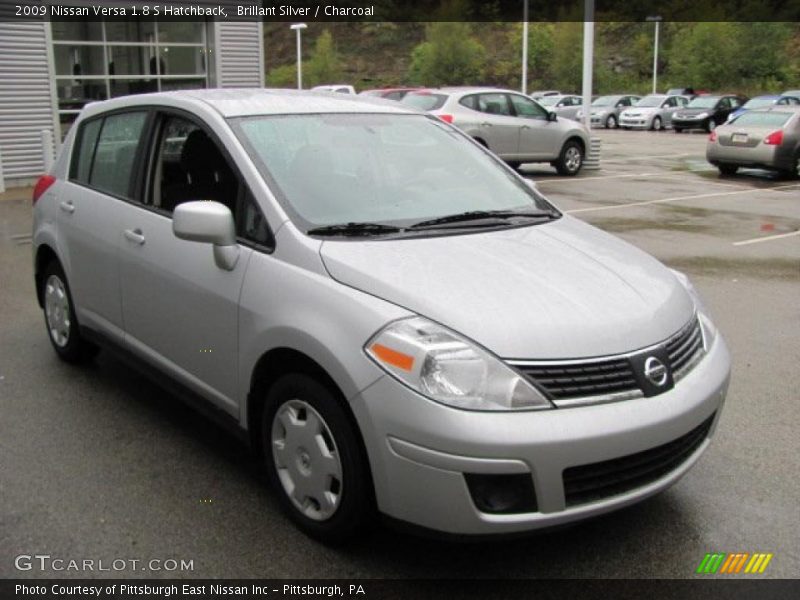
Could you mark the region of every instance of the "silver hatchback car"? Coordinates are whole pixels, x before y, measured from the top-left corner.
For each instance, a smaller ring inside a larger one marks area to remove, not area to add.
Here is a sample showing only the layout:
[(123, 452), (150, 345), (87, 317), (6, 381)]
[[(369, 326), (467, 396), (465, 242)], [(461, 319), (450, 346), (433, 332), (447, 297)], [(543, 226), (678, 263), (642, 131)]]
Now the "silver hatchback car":
[(562, 175), (576, 175), (581, 169), (589, 142), (588, 131), (579, 123), (559, 116), (525, 95), (512, 91), (493, 88), (439, 88), (412, 92), (406, 95), (401, 102), (415, 108), (428, 111), (442, 119), (457, 126), (477, 141), (491, 150), (515, 169), (522, 163), (549, 162)]
[(519, 532), (585, 518), (635, 503), (676, 483), (708, 448), (724, 402), (731, 367), (728, 349), (687, 278), (626, 243), (559, 211), (528, 183), (464, 133), (437, 118), (385, 101), (278, 90), (198, 90), (118, 98), (86, 106), (69, 133), (52, 171), (40, 179), (34, 191), (34, 255), (36, 290), (52, 345), (60, 358), (74, 363), (90, 358), (100, 346), (111, 349), (189, 400), (198, 401), (255, 447), (288, 514), (308, 535), (339, 541), (361, 530), (377, 513), (443, 533), (472, 534)]

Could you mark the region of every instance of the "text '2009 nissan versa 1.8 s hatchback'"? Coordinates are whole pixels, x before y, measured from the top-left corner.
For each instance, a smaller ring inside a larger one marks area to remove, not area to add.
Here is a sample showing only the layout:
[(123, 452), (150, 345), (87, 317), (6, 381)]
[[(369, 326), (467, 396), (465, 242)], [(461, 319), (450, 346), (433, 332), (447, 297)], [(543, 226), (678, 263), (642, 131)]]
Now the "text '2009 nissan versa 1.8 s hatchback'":
[(729, 351), (688, 279), (626, 243), (561, 212), (485, 148), (442, 120), (387, 101), (276, 90), (201, 90), (117, 98), (87, 106), (69, 132), (52, 172), (41, 178), (34, 192), (34, 245), (36, 288), (54, 350), (68, 362), (90, 357), (99, 345), (115, 349), (145, 370), (177, 385), (187, 398), (203, 400), (254, 444), (288, 513), (305, 532), (335, 541), (359, 531), (376, 513), (439, 532), (469, 534), (519, 532), (581, 519), (626, 506), (667, 488), (686, 473), (708, 446), (724, 402), (730, 371)]

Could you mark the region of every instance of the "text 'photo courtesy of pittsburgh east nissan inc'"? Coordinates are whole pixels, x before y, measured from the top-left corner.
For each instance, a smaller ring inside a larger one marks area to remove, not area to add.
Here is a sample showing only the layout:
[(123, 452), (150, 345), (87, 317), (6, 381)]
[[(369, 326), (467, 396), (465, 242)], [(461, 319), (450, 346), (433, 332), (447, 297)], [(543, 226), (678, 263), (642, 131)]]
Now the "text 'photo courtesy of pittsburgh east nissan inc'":
[(800, 3), (796, 0), (665, 1), (636, 0), (0, 0), (0, 600), (428, 599), (543, 600), (800, 599), (799, 438), (800, 373)]

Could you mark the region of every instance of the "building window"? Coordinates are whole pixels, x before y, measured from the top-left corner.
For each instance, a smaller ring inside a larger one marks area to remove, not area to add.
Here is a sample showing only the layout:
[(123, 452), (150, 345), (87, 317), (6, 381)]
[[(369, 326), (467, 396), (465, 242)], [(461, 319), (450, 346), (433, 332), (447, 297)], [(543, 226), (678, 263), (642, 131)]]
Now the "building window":
[(209, 49), (206, 22), (168, 22), (146, 21), (114, 22), (63, 22), (51, 21), (53, 54), (61, 135), (64, 136), (84, 105), (89, 102), (131, 94), (173, 90), (205, 88), (209, 86)]

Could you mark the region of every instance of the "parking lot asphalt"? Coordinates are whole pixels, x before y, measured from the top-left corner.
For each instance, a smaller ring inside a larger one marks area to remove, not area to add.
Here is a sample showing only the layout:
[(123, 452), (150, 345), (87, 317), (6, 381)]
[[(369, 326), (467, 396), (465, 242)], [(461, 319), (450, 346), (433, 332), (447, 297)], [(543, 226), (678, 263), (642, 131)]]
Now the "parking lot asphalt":
[(105, 353), (87, 367), (73, 368), (58, 361), (47, 340), (41, 312), (35, 301), (30, 252), (30, 190), (13, 190), (0, 196), (0, 577), (84, 576), (92, 573), (15, 570), (14, 559), (19, 554), (44, 554), (66, 559), (192, 559), (194, 570), (183, 572), (127, 570), (94, 574), (100, 576), (424, 578), (527, 577), (691, 577), (706, 552), (769, 552), (775, 555), (762, 577), (800, 577), (800, 443), (800, 368), (800, 184), (754, 170), (724, 179), (704, 161), (705, 135), (622, 131), (595, 131), (602, 140), (601, 169), (572, 178), (558, 177), (549, 166), (525, 165), (522, 170), (559, 208), (621, 237), (691, 276), (732, 350), (734, 365), (729, 395), (715, 439), (701, 461), (672, 489), (639, 505), (591, 521), (519, 539), (457, 543), (423, 539), (380, 526), (363, 539), (343, 548), (330, 548), (309, 540), (289, 523), (244, 445)]

